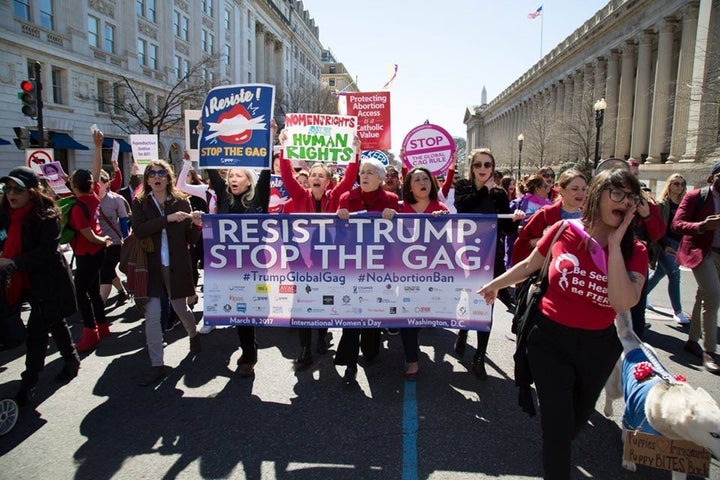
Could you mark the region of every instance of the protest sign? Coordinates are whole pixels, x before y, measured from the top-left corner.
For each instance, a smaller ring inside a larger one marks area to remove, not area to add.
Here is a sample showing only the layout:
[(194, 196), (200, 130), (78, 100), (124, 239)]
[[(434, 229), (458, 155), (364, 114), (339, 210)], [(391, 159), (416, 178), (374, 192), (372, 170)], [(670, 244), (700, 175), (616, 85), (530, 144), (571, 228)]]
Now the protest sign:
[(371, 150), (369, 151), (363, 151), (361, 155), (361, 159), (372, 158), (376, 159), (386, 166), (390, 163), (387, 155), (383, 151), (377, 150)]
[(623, 459), (638, 464), (660, 469), (686, 473), (691, 475), (705, 478), (709, 477), (711, 455), (706, 449), (697, 445), (693, 442), (648, 434), (638, 431), (632, 431), (628, 430), (625, 435)]
[(212, 88), (208, 94), (202, 108), (202, 129), (199, 140), (199, 165), (203, 168), (230, 168), (235, 167), (270, 168), (272, 140), (271, 123), (274, 106), (275, 87), (267, 84), (243, 84)]
[(361, 141), (361, 149), (366, 150), (391, 150), (391, 125), (390, 92), (350, 92), (339, 95), (339, 111), (343, 114), (357, 117), (358, 121), (357, 134)]
[(304, 160), (310, 162), (321, 162), (346, 164), (354, 158), (355, 152), (353, 142), (357, 125), (357, 117), (323, 114), (293, 113), (286, 115), (285, 124), (285, 131), (287, 135), (284, 154), (286, 159), (295, 160)]
[(284, 205), (289, 199), (289, 194), (284, 184), (280, 175), (271, 175), (270, 188), (270, 197), (268, 209), (268, 213), (282, 213)]
[(138, 134), (136, 135), (130, 135), (129, 140), (131, 145), (134, 162), (140, 165), (147, 165), (150, 161), (159, 159), (158, 146), (158, 139), (157, 135), (151, 134)]
[(66, 175), (60, 162), (56, 161), (39, 165), (42, 172), (42, 175), (46, 180), (50, 188), (57, 194), (67, 194), (71, 193), (65, 183), (65, 177)]
[(405, 138), (402, 147), (404, 154), (403, 163), (410, 169), (417, 167), (426, 167), (432, 174), (437, 175), (446, 171), (451, 163), (455, 148), (455, 144), (453, 138), (446, 130), (439, 126), (431, 124), (423, 124), (411, 130)]
[(185, 147), (190, 157), (190, 160), (197, 162), (199, 158), (199, 142), (200, 130), (198, 126), (200, 122), (201, 114), (201, 110), (185, 110), (184, 113)]
[(475, 290), (492, 279), (497, 232), (495, 215), (448, 215), (437, 217), (426, 215), (399, 215), (388, 221), (375, 214), (352, 216), (346, 222), (328, 214), (266, 215), (245, 214), (241, 215), (203, 215), (203, 236), (206, 247), (204, 262), (204, 317), (206, 324), (254, 325), (315, 328), (416, 327), (451, 327), (490, 331), (492, 309)]

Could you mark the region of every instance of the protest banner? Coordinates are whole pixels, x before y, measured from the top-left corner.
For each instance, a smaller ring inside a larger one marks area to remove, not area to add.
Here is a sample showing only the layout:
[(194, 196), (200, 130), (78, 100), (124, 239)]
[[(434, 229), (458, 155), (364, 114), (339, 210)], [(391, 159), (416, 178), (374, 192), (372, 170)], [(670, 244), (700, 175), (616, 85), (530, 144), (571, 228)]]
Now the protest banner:
[(136, 134), (129, 136), (129, 141), (131, 145), (133, 158), (134, 162), (140, 165), (147, 165), (150, 161), (159, 159), (158, 146), (158, 139), (157, 135), (151, 134)]
[(361, 149), (366, 150), (391, 150), (391, 121), (390, 92), (347, 92), (339, 95), (339, 110), (343, 115), (356, 116), (358, 120), (357, 134), (361, 141)]
[(270, 127), (274, 108), (275, 87), (267, 84), (243, 84), (217, 87), (209, 91), (202, 108), (202, 128), (199, 139), (199, 164), (201, 168), (230, 168), (235, 167), (270, 168), (270, 155), (273, 139)]
[(490, 331), (492, 309), (475, 290), (492, 279), (497, 232), (495, 215), (447, 215), (439, 217), (428, 215), (398, 215), (392, 220), (381, 219), (378, 214), (354, 215), (345, 221), (328, 214), (266, 215), (245, 214), (241, 215), (203, 215), (203, 238), (206, 246), (204, 262), (204, 321), (212, 326), (221, 324), (316, 328), (454, 327)]
[(455, 151), (455, 143), (452, 137), (446, 130), (439, 126), (428, 123), (415, 127), (408, 133), (403, 142), (402, 148), (404, 152), (404, 156), (403, 163), (410, 169), (417, 167), (425, 167), (434, 175), (446, 172), (452, 162), (452, 158)]
[(353, 143), (357, 125), (357, 118), (349, 116), (303, 113), (286, 114), (285, 123), (285, 131), (287, 135), (287, 139), (284, 152), (285, 158), (292, 160), (304, 160), (308, 162), (318, 162), (346, 164), (354, 158), (355, 150)]

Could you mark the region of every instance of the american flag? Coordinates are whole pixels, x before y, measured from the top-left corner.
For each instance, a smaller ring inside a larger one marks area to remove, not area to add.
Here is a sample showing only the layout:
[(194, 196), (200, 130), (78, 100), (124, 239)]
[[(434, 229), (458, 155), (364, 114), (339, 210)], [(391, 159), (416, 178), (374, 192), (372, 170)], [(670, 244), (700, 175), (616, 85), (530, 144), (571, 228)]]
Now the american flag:
[(529, 19), (534, 19), (542, 15), (543, 6), (540, 6), (534, 11), (528, 14), (527, 17)]

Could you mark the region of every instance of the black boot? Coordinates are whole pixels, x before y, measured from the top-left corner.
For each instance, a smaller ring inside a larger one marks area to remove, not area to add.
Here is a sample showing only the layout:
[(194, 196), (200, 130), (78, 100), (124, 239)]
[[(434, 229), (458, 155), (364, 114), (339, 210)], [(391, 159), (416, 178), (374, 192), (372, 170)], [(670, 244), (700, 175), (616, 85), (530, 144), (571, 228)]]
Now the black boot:
[(487, 379), (487, 373), (485, 367), (485, 354), (480, 354), (480, 352), (476, 352), (474, 356), (471, 369), (478, 379), (483, 381)]
[(62, 370), (58, 374), (54, 379), (58, 382), (68, 382), (77, 376), (80, 366), (80, 361), (77, 357), (73, 357), (65, 360)]
[(304, 346), (301, 349), (300, 355), (296, 358), (294, 363), (298, 366), (306, 366), (310, 365), (313, 361), (311, 351), (309, 347)]
[(346, 369), (345, 374), (343, 378), (344, 383), (348, 385), (352, 384), (356, 382), (357, 368), (356, 366), (348, 366)]
[(454, 344), (454, 352), (461, 358), (463, 357), (465, 352), (468, 332), (465, 330), (459, 330), (457, 339)]

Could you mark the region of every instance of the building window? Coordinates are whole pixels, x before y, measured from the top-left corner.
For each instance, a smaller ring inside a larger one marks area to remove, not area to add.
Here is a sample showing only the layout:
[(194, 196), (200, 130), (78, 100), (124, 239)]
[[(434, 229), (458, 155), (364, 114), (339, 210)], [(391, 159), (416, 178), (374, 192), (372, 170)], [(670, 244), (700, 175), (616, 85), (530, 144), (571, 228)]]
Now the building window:
[(225, 30), (230, 30), (231, 28), (231, 11), (226, 9), (224, 12), (224, 24)]
[(202, 30), (201, 41), (201, 50), (209, 55), (212, 55), (214, 48), (214, 35), (206, 30)]
[(52, 84), (52, 88), (53, 102), (56, 104), (64, 104), (64, 74), (63, 70), (56, 68), (52, 68), (51, 74)]
[(145, 106), (148, 111), (152, 112), (154, 111), (153, 96), (152, 94), (146, 92), (145, 97)]
[(158, 52), (158, 46), (153, 44), (148, 44), (148, 66), (152, 68), (157, 70), (158, 68), (157, 56)]
[(40, 0), (39, 3), (40, 21), (40, 25), (44, 28), (48, 30), (54, 30), (54, 17), (52, 0)]
[(247, 52), (248, 62), (252, 62), (252, 44), (250, 39), (248, 39), (247, 42)]
[(180, 27), (180, 23), (181, 15), (179, 11), (175, 10), (173, 12), (173, 27), (176, 37), (180, 37), (181, 32)]
[(182, 77), (181, 64), (181, 60), (179, 56), (176, 55), (174, 58), (174, 66), (176, 77), (179, 81)]
[(248, 72), (248, 77), (247, 79), (248, 83), (252, 83), (252, 76), (251, 72)]
[(108, 91), (108, 85), (106, 81), (98, 79), (97, 82), (97, 107), (100, 112), (109, 112), (109, 108), (107, 95)]
[(117, 82), (113, 87), (114, 112), (117, 114), (123, 113), (121, 107), (124, 103), (123, 86)]
[(99, 48), (99, 19), (91, 16), (88, 16), (87, 28), (88, 32), (88, 41), (90, 46), (95, 48)]
[(110, 53), (115, 53), (116, 49), (115, 48), (115, 27), (106, 23), (105, 28), (104, 50)]
[(140, 16), (144, 16), (144, 10), (145, 12), (144, 4), (144, 0), (136, 0), (136, 14)]
[(189, 41), (189, 22), (188, 17), (184, 16), (181, 19), (181, 33), (180, 38), (181, 38), (186, 41)]
[(231, 65), (231, 47), (229, 44), (225, 44), (224, 49), (224, 51), (225, 63), (229, 65), (230, 63)]
[(329, 73), (332, 74), (336, 74), (336, 66), (334, 65), (330, 65), (329, 68)]
[(136, 14), (145, 18), (153, 22), (156, 22), (156, 4), (155, 0), (136, 0)]
[(147, 60), (146, 55), (147, 45), (145, 40), (140, 39), (139, 38), (137, 47), (138, 51), (138, 62), (142, 65), (147, 65)]
[(29, 0), (14, 0), (14, 16), (28, 22), (30, 21), (30, 13)]
[(335, 80), (335, 78), (330, 78), (328, 81), (328, 85), (332, 87), (334, 87), (336, 83)]
[(147, 0), (146, 7), (147, 5), (146, 14), (146, 18), (154, 22), (156, 22), (156, 4), (155, 0)]
[(213, 1), (211, 0), (201, 0), (201, 8), (203, 12), (207, 15), (211, 17), (213, 16)]

